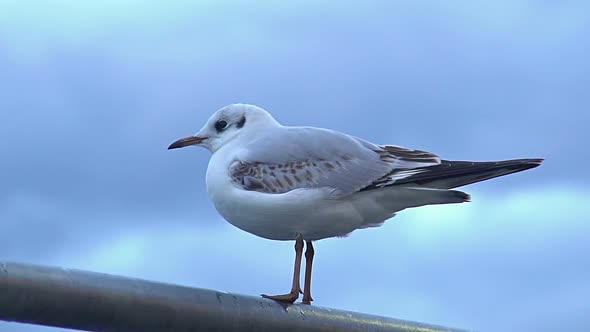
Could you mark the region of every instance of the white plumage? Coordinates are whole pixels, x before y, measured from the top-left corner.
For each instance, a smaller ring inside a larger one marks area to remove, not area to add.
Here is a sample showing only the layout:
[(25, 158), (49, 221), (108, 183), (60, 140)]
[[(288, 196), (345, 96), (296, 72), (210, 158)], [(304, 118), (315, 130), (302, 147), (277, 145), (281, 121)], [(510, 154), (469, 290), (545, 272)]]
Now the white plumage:
[(204, 146), (213, 153), (207, 169), (207, 190), (217, 210), (231, 224), (245, 231), (261, 237), (276, 240), (295, 240), (295, 265), (291, 292), (281, 295), (261, 295), (274, 300), (292, 303), (298, 298), (301, 291), (299, 279), (304, 243), (307, 245), (303, 303), (311, 304), (311, 275), (314, 252), (312, 241), (330, 237), (343, 236), (357, 229), (378, 226), (403, 209), (432, 204), (462, 203), (470, 199), (469, 194), (449, 189), (539, 166), (543, 159), (524, 159), (495, 162), (471, 162), (442, 160), (432, 153), (389, 145), (379, 145), (332, 130), (309, 127), (289, 127), (280, 125), (267, 111), (253, 105), (233, 104), (218, 110), (197, 134), (175, 141), (168, 149), (194, 145)]

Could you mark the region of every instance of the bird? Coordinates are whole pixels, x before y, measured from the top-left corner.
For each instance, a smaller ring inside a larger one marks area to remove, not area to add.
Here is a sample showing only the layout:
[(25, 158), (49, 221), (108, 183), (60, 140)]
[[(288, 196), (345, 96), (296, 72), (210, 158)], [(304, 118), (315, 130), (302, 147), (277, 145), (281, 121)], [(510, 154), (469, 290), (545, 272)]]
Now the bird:
[[(257, 106), (248, 104), (231, 104), (216, 111), (196, 134), (175, 141), (167, 149), (175, 149), (190, 146), (204, 147), (212, 153), (206, 172), (207, 191), (216, 209), (224, 219), (237, 228), (265, 239), (284, 241), (295, 241), (295, 263), (290, 293), (260, 296), (280, 302), (293, 303), (303, 294), (302, 304), (310, 304), (313, 300), (311, 293), (312, 267), (315, 251), (312, 243), (322, 239), (345, 236), (358, 229), (380, 226), (404, 209), (436, 204), (462, 203), (470, 201), (470, 195), (454, 188), (537, 167), (543, 162), (543, 158), (534, 158), (479, 162), (445, 160), (430, 152), (391, 145), (380, 145), (330, 129), (302, 126), (283, 126), (269, 112)], [(306, 260), (303, 291), (299, 286), (304, 244)]]

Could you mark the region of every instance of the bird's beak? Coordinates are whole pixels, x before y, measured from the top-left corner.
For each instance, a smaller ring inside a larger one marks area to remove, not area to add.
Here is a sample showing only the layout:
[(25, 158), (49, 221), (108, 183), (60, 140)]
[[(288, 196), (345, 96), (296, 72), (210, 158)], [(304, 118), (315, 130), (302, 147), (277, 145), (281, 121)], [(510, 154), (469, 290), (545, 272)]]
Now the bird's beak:
[(168, 148), (169, 149), (173, 149), (180, 148), (188, 146), (199, 145), (206, 139), (206, 137), (190, 136), (178, 140), (171, 144)]

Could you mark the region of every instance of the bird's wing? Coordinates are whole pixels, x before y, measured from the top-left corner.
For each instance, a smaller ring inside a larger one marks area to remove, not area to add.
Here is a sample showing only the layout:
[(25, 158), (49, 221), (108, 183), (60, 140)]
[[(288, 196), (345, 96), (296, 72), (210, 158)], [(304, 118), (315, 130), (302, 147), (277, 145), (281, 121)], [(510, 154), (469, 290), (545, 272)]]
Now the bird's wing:
[[(521, 159), (487, 162), (455, 161), (442, 160), (440, 164), (427, 167), (419, 172), (395, 181), (395, 185), (403, 185), (407, 186), (414, 185), (423, 186), (431, 188), (448, 189), (454, 188), (522, 171), (539, 166), (543, 161), (543, 159), (535, 158), (530, 159)], [(392, 184), (385, 182), (376, 182), (367, 187), (362, 190), (368, 190), (377, 188)], [(397, 171), (398, 174), (405, 171)], [(393, 176), (397, 172), (393, 172)]]
[(412, 150), (394, 146), (381, 146), (338, 132), (324, 129), (308, 127), (281, 127), (264, 134), (238, 151), (236, 161), (230, 165), (230, 175), (233, 183), (241, 189), (272, 194), (284, 193), (295, 189), (310, 188), (330, 188), (330, 198), (337, 198), (351, 194), (375, 183), (391, 182), (421, 172), (420, 168), (440, 164), (440, 159), (435, 155), (424, 151)]

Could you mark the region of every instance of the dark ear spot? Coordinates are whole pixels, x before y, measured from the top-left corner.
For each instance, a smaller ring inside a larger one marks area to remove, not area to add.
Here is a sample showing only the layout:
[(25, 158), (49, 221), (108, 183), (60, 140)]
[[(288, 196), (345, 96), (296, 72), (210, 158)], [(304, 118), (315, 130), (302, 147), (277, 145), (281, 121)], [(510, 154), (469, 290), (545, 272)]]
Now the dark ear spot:
[(242, 128), (244, 125), (246, 121), (246, 119), (244, 115), (237, 124), (237, 128)]

